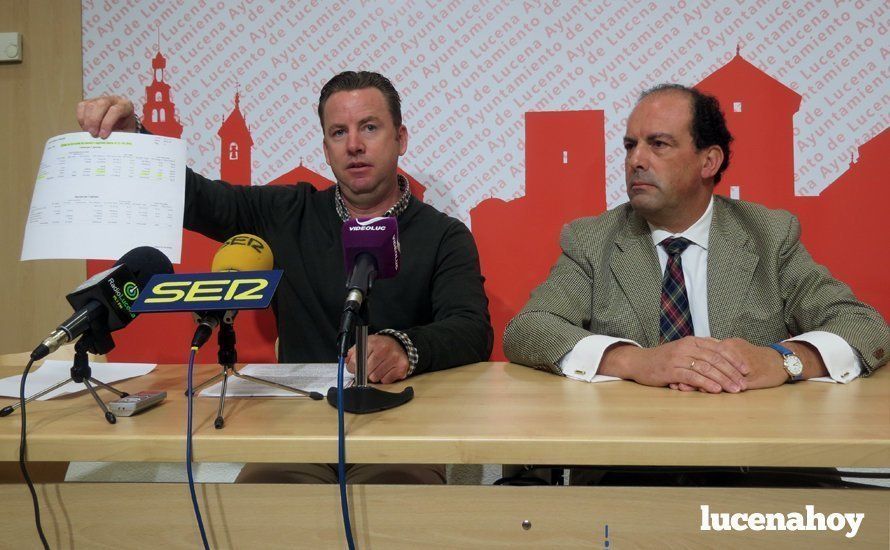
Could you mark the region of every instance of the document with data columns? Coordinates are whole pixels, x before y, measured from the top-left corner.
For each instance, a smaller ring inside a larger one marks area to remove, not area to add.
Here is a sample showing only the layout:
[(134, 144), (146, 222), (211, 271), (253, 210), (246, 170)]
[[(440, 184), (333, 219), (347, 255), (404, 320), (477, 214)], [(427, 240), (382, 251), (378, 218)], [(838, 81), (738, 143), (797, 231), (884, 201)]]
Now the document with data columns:
[(186, 145), (182, 140), (160, 136), (126, 133), (113, 133), (106, 139), (93, 138), (87, 132), (58, 135), (47, 141), (38, 171), (25, 231), (21, 259), (116, 259), (137, 246), (151, 246), (160, 250), (175, 263), (180, 262), (184, 200)]

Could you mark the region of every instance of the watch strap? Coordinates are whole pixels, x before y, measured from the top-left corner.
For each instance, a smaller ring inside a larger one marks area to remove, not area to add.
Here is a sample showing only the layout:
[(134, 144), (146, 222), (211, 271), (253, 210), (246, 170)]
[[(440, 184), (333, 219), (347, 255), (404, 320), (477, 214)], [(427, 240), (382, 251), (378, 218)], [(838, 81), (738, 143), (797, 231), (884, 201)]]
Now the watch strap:
[(778, 343), (774, 343), (769, 346), (784, 356), (790, 355), (794, 355), (794, 352)]
[(799, 375), (792, 375), (784, 365), (784, 359), (788, 356), (797, 356), (794, 352), (788, 348), (782, 345), (777, 343), (773, 343), (768, 346), (780, 353), (783, 357), (783, 368), (789, 376), (789, 381), (794, 382), (802, 380), (802, 373)]

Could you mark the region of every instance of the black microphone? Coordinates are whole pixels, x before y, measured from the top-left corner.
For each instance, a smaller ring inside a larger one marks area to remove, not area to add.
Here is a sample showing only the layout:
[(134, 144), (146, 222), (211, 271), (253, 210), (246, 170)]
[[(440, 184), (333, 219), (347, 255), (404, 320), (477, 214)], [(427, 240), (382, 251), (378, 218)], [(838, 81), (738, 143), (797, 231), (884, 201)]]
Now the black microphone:
[(398, 223), (395, 217), (378, 217), (370, 219), (350, 219), (342, 225), (342, 239), (345, 265), (348, 276), (346, 287), (347, 293), (338, 336), (338, 345), (341, 355), (345, 354), (347, 336), (353, 325), (363, 303), (369, 294), (375, 280), (393, 277), (399, 272), (400, 250), (398, 235)]
[(94, 353), (107, 353), (114, 346), (109, 338), (103, 338), (107, 333), (121, 329), (130, 323), (137, 316), (129, 310), (139, 294), (153, 275), (174, 273), (172, 263), (163, 253), (152, 247), (145, 246), (135, 248), (125, 254), (109, 269), (94, 275), (65, 297), (76, 312), (61, 324), (31, 352), (32, 361), (41, 359), (88, 331), (95, 334), (98, 343)]

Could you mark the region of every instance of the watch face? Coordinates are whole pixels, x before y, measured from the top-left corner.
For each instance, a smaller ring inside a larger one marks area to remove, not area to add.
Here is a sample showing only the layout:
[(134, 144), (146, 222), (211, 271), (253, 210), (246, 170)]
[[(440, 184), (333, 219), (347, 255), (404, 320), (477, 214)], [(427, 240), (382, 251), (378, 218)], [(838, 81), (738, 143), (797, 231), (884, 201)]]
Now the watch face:
[(802, 362), (800, 360), (796, 355), (785, 356), (784, 364), (789, 373), (794, 377), (800, 376), (802, 374), (803, 368)]

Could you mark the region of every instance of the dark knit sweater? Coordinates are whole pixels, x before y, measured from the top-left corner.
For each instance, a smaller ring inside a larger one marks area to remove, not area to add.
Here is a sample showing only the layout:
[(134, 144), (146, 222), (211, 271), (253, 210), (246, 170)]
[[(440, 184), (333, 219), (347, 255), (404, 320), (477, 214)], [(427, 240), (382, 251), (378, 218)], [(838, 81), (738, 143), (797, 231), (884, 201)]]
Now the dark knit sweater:
[[(275, 268), (285, 270), (273, 304), (279, 331), (279, 361), (284, 362), (336, 362), (336, 341), (339, 320), (344, 301), (346, 276), (341, 241), (341, 221), (335, 210), (333, 187), (319, 192), (306, 182), (292, 186), (241, 187), (207, 179), (189, 169), (186, 175), (185, 227), (220, 241), (242, 232), (258, 235), (268, 243), (275, 257)], [(475, 241), (464, 224), (415, 199), (407, 208), (398, 218), (401, 259), (400, 273), (394, 278), (376, 281), (370, 299), (370, 333), (390, 328), (406, 333), (420, 354), (414, 374), (487, 360), (492, 348), (492, 330)]]

